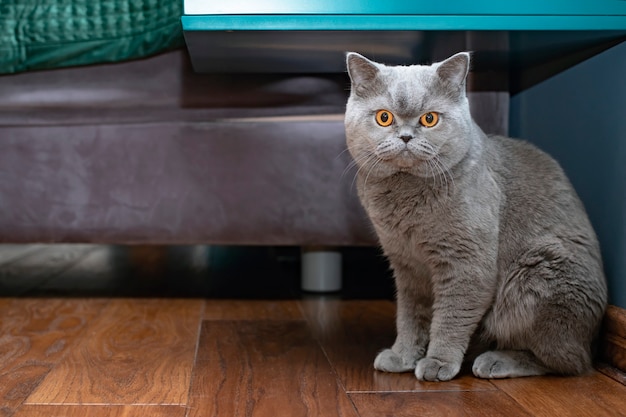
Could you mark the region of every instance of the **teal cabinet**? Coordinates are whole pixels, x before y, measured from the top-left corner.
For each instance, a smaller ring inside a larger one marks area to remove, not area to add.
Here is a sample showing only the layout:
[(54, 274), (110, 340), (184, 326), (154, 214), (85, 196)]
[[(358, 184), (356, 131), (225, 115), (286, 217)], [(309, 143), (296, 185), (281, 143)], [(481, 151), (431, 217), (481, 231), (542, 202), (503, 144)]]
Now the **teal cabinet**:
[[(201, 72), (339, 72), (343, 70), (343, 56), (346, 51), (354, 50), (388, 63), (401, 64), (427, 61), (437, 57), (431, 47), (450, 34), (481, 32), (493, 33), (497, 41), (460, 44), (456, 49), (486, 50), (493, 51), (496, 43), (499, 52), (518, 53), (516, 38), (525, 32), (545, 32), (532, 47), (540, 50), (543, 44), (550, 44), (553, 37), (564, 31), (577, 33), (573, 38), (582, 40), (581, 47), (590, 47), (588, 37), (596, 39), (599, 33), (626, 37), (626, 0), (585, 0), (471, 1), (459, 0), (430, 2), (398, 1), (375, 2), (360, 0), (324, 0), (306, 1), (264, 0), (252, 2), (244, 0), (217, 1), (201, 0), (184, 0), (183, 29), (195, 70)], [(512, 40), (502, 49), (502, 33)], [(568, 53), (556, 49), (555, 54)]]

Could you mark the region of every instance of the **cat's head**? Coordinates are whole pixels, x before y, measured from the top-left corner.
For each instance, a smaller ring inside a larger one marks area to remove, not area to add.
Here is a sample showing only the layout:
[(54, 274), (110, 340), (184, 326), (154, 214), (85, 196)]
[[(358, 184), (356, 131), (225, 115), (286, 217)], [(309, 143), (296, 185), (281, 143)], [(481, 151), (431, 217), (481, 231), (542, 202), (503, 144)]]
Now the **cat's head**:
[(453, 168), (467, 154), (471, 140), (471, 131), (473, 124), (465, 91), (470, 59), (469, 53), (459, 53), (444, 61), (427, 66), (388, 66), (371, 61), (356, 53), (348, 53), (347, 66), (351, 81), (351, 93), (347, 105), (345, 122), (348, 147), (355, 161), (362, 171), (371, 176), (384, 177), (403, 171), (421, 177), (437, 177)]

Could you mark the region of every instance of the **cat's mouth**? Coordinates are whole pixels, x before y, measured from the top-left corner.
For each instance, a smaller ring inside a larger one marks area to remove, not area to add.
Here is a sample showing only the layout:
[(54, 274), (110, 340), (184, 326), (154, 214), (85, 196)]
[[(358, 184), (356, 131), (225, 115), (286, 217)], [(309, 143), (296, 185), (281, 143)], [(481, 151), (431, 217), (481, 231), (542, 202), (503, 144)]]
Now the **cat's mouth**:
[(400, 168), (411, 168), (416, 165), (419, 161), (417, 157), (411, 152), (407, 148), (399, 153), (392, 161)]
[(399, 149), (394, 152), (386, 152), (378, 153), (378, 157), (384, 161), (400, 169), (408, 169), (413, 168), (429, 159), (427, 155), (419, 154), (415, 153), (407, 147), (403, 149)]
[(406, 143), (400, 140), (388, 140), (379, 144), (376, 148), (375, 152), (378, 157), (389, 164), (402, 169), (413, 168), (426, 162), (437, 156), (437, 150), (429, 143), (425, 141), (412, 140)]

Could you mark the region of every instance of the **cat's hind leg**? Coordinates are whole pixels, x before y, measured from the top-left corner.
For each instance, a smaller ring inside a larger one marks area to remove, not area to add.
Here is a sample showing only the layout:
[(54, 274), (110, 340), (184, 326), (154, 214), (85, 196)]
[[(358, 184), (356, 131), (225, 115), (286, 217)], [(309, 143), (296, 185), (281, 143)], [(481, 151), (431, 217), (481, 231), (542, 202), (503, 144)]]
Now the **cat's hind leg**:
[(568, 375), (582, 374), (592, 368), (591, 343), (597, 332), (603, 312), (606, 295), (602, 278), (601, 265), (577, 246), (565, 243), (555, 237), (543, 240), (521, 255), (506, 276), (498, 293), (491, 312), (486, 317), (484, 323), (490, 335), (496, 339), (499, 350), (487, 352), (479, 356), (474, 362), (473, 371), (476, 376), (484, 378), (501, 378), (539, 375), (549, 373)]
[(592, 363), (590, 344), (590, 338), (572, 334), (568, 329), (563, 328), (557, 320), (555, 325), (551, 325), (545, 322), (541, 325), (544, 329), (537, 329), (536, 325), (529, 334), (532, 339), (527, 345), (529, 350), (498, 350), (488, 351), (480, 355), (474, 360), (472, 369), (475, 376), (482, 378), (507, 378), (533, 376), (548, 374), (575, 375), (583, 374), (591, 369)]
[(488, 379), (501, 378), (510, 378), (528, 376), (544, 375), (550, 371), (538, 362), (537, 358), (530, 352), (526, 351), (502, 350), (500, 351), (488, 351), (480, 355), (475, 359), (472, 370), (475, 376)]
[(532, 325), (523, 336), (518, 335), (516, 339), (510, 339), (500, 342), (500, 346), (511, 346), (515, 349), (507, 349), (488, 351), (478, 356), (474, 361), (472, 370), (475, 376), (482, 378), (507, 378), (542, 375), (547, 374), (578, 375), (586, 372), (592, 368), (591, 343), (593, 332), (593, 320), (587, 319), (590, 323), (588, 329), (578, 328), (571, 322), (577, 320), (575, 313), (564, 307), (556, 310), (553, 304), (546, 306), (537, 305), (538, 312), (533, 321)]

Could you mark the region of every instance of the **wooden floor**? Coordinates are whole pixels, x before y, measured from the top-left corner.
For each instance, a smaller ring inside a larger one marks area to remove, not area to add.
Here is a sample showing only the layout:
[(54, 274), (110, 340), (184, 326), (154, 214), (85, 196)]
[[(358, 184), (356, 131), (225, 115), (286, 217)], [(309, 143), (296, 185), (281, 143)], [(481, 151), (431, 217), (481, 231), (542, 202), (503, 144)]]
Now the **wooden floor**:
[(85, 245), (26, 246), (6, 245), (0, 249), (0, 416), (84, 417), (283, 416), (363, 417), (446, 416), (626, 416), (626, 387), (598, 372), (575, 378), (545, 377), (490, 381), (477, 379), (467, 373), (448, 383), (420, 383), (410, 374), (388, 374), (375, 371), (372, 364), (376, 351), (391, 344), (394, 337), (394, 311), (391, 281), (377, 254), (355, 250), (346, 254), (346, 290), (341, 295), (317, 296), (299, 293), (297, 249), (210, 248), (204, 247), (132, 248)]

